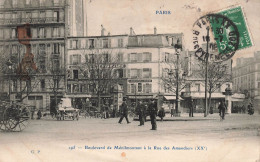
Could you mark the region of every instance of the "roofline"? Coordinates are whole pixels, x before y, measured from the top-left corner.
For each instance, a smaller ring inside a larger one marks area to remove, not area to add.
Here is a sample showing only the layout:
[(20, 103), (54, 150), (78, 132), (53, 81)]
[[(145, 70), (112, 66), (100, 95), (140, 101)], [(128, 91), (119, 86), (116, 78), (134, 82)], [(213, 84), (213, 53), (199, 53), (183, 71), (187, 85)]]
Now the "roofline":
[(166, 33), (164, 34), (147, 34), (131, 35), (127, 34), (119, 35), (112, 35), (96, 36), (70, 36), (66, 37), (69, 39), (78, 38), (95, 38), (110, 37), (114, 37), (127, 36), (131, 37), (142, 36), (159, 36), (174, 35), (183, 35), (183, 33)]

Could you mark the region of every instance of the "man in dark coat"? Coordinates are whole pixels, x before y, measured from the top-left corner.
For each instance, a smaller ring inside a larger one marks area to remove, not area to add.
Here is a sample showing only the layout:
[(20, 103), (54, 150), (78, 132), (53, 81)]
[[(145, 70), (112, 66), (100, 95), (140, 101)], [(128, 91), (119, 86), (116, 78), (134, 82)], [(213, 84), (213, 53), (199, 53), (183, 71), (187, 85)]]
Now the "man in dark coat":
[(120, 108), (120, 112), (121, 116), (119, 122), (118, 122), (120, 125), (124, 117), (126, 118), (127, 124), (129, 124), (130, 123), (128, 119), (128, 107), (125, 100), (124, 100)]
[(137, 106), (137, 113), (139, 116), (140, 125), (138, 126), (140, 126), (144, 125), (145, 117), (145, 105), (141, 102), (143, 101), (140, 101)]
[(156, 130), (157, 129), (156, 120), (157, 112), (158, 110), (157, 105), (157, 101), (156, 103), (153, 99), (152, 101), (148, 106), (148, 110), (150, 114), (151, 123), (152, 125), (152, 129), (150, 130)]
[(222, 120), (224, 120), (225, 114), (226, 106), (224, 102), (225, 101), (221, 101), (220, 105), (218, 106), (219, 112), (219, 114)]

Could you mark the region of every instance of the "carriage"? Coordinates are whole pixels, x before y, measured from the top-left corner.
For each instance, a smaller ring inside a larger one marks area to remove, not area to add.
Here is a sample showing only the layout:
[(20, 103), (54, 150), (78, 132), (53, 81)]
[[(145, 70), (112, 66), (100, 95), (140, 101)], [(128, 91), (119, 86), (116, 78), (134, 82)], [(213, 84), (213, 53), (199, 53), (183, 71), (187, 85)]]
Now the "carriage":
[(0, 130), (5, 131), (21, 131), (25, 129), (29, 123), (30, 117), (30, 107), (21, 103), (15, 102), (0, 101)]

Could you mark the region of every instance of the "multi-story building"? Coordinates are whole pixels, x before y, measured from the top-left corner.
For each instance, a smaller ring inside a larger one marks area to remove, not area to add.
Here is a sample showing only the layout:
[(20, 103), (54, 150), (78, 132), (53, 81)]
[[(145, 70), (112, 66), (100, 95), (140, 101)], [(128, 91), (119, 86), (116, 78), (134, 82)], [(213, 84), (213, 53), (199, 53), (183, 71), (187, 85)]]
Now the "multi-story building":
[(245, 94), (247, 101), (245, 106), (247, 106), (248, 102), (253, 102), (255, 108), (258, 108), (259, 113), (260, 111), (259, 112), (260, 102), (260, 55), (260, 51), (254, 53), (254, 57), (244, 58), (237, 58), (236, 62), (236, 66), (233, 69), (233, 90), (234, 92), (243, 93)]
[[(0, 3), (0, 51), (2, 56), (1, 65), (4, 66), (9, 62), (7, 68), (3, 68), (2, 72), (1, 76), (6, 76), (1, 78), (1, 92), (7, 92), (12, 100), (18, 99), (20, 93), (24, 98), (23, 102), (41, 109), (49, 109), (57, 96), (60, 97), (65, 93), (65, 83), (66, 43), (66, 39), (68, 35), (86, 35), (86, 22), (83, 4), (85, 1), (76, 2), (69, 0), (2, 0)], [(33, 55), (37, 70), (31, 76), (30, 82), (21, 81), (17, 76), (16, 69), (24, 57), (26, 52), (26, 48), (18, 39), (18, 28), (25, 25), (29, 27), (27, 33), (30, 38), (30, 51)], [(77, 32), (77, 31), (80, 27), (82, 29)], [(82, 6), (79, 10), (78, 6)]]
[[(101, 29), (101, 36), (83, 37), (68, 37), (68, 47), (67, 66), (68, 72), (67, 93), (69, 97), (74, 98), (76, 102), (82, 99), (91, 101), (92, 104), (97, 105), (97, 92), (94, 92), (87, 77), (80, 72), (79, 65), (84, 63), (95, 55), (100, 55), (109, 54), (114, 55), (119, 58), (122, 70), (122, 73), (120, 79), (117, 78), (117, 84), (119, 84), (122, 91), (122, 96), (127, 97), (131, 103), (136, 103), (137, 100), (142, 100), (145, 102), (151, 100), (152, 98), (159, 97), (159, 106), (163, 104), (167, 108), (175, 108), (176, 92), (173, 91), (165, 85), (165, 78), (169, 78), (169, 72), (171, 71), (176, 72), (176, 60), (177, 58), (175, 46), (178, 42), (182, 42), (183, 38), (183, 33), (169, 34), (156, 34), (156, 27), (154, 30), (154, 34), (147, 34), (135, 35), (132, 28), (130, 28), (130, 35), (104, 35), (104, 33)], [(199, 111), (203, 112), (205, 99), (204, 79), (197, 76), (196, 73), (199, 69), (199, 65), (201, 62), (195, 57), (194, 52), (186, 52), (183, 44), (179, 57), (179, 70), (181, 75), (186, 74), (185, 83), (187, 85), (185, 88), (180, 86), (179, 98), (181, 107), (180, 111), (184, 112), (189, 111), (189, 100), (192, 98), (196, 104), (196, 111), (199, 112)], [(223, 93), (227, 87), (232, 87), (232, 81), (227, 81), (227, 82), (219, 84), (217, 89), (212, 94), (212, 105), (216, 112), (220, 100), (222, 100), (226, 97)], [(113, 98), (113, 91), (109, 90), (101, 95), (102, 100), (101, 104), (107, 104), (120, 105)], [(231, 75), (231, 60), (225, 62), (228, 68), (227, 71), (228, 75)], [(173, 75), (173, 81), (177, 79)], [(176, 89), (176, 85), (175, 83), (173, 88)]]
[[(189, 51), (187, 54), (188, 58), (188, 69), (189, 75), (187, 83), (187, 87), (186, 85), (185, 90), (182, 94), (182, 98), (186, 98), (187, 101), (191, 99), (193, 100), (193, 105), (195, 109), (194, 112), (204, 112), (205, 102), (205, 71), (201, 71), (202, 63), (204, 62), (199, 61), (196, 57), (193, 51)], [(218, 106), (221, 100), (227, 100), (227, 97), (224, 92), (225, 92), (226, 88), (231, 88), (232, 90), (232, 82), (231, 78), (232, 68), (232, 61), (231, 59), (221, 63), (221, 65), (226, 66), (226, 70), (221, 73), (216, 73), (210, 70), (214, 70), (218, 71), (220, 69), (209, 69), (208, 73), (208, 77), (215, 77), (213, 78), (209, 78), (208, 85), (208, 92), (209, 90), (209, 84), (213, 82), (213, 88), (211, 96), (211, 112), (213, 109), (213, 112), (218, 112)], [(229, 102), (227, 102), (228, 109), (228, 113), (231, 113), (231, 100), (232, 99), (228, 98)], [(188, 109), (184, 111), (189, 111), (190, 106), (191, 106), (189, 102), (186, 102), (184, 106), (184, 107)], [(214, 50), (210, 49), (209, 48), (210, 53), (214, 52)], [(209, 92), (207, 95), (208, 99), (209, 97)], [(209, 64), (213, 63), (209, 61)], [(221, 75), (221, 78), (220, 76), (216, 75)], [(219, 78), (221, 79), (216, 79)]]
[[(70, 97), (75, 98), (87, 98), (86, 95), (91, 95), (92, 99), (96, 97), (96, 92), (91, 92), (89, 87), (87, 78), (79, 75), (78, 64), (83, 64), (88, 59), (93, 56), (91, 55), (108, 53), (116, 56), (120, 60), (121, 68), (120, 78), (117, 83), (120, 85), (124, 97), (127, 97), (134, 102), (137, 100), (145, 100), (147, 101), (153, 98), (157, 95), (169, 95), (174, 96), (169, 91), (165, 91), (162, 81), (163, 69), (168, 66), (168, 63), (171, 57), (175, 56), (175, 51), (174, 46), (178, 40), (181, 42), (183, 38), (183, 34), (156, 34), (156, 27), (153, 34), (133, 35), (133, 30), (131, 27), (130, 31), (130, 35), (104, 35), (103, 30), (101, 36), (83, 37), (68, 37), (68, 45), (67, 67), (70, 72), (70, 78), (68, 78), (67, 87), (67, 92)], [(118, 103), (114, 103), (111, 95), (107, 95), (112, 91), (108, 91), (108, 94), (104, 93), (103, 95), (105, 99), (101, 100), (110, 104), (118, 105)], [(92, 104), (96, 102), (93, 100)]]

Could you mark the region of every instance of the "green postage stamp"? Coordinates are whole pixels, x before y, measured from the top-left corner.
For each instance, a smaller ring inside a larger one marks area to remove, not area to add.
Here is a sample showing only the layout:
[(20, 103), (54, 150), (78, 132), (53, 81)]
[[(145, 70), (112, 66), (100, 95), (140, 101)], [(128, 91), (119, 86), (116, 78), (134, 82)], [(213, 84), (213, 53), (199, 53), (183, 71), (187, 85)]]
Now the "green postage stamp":
[[(242, 10), (241, 6), (239, 6), (219, 12), (217, 13), (225, 16), (231, 20), (236, 26), (238, 30), (239, 34), (239, 39), (238, 50), (250, 47), (254, 44), (253, 43), (249, 33), (245, 17), (244, 16), (243, 10)], [(220, 49), (220, 42), (217, 41), (218, 49)], [(214, 35), (216, 34), (215, 32)]]

